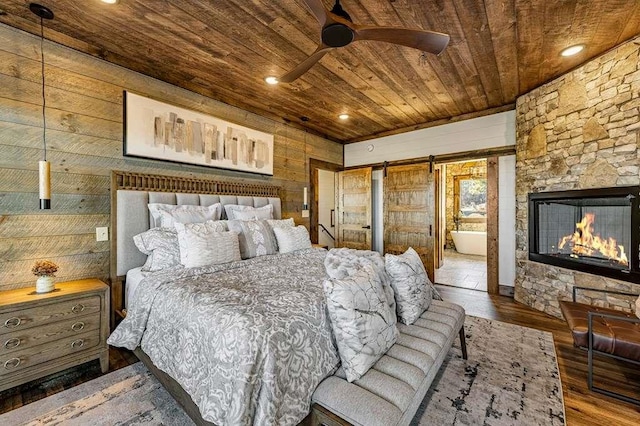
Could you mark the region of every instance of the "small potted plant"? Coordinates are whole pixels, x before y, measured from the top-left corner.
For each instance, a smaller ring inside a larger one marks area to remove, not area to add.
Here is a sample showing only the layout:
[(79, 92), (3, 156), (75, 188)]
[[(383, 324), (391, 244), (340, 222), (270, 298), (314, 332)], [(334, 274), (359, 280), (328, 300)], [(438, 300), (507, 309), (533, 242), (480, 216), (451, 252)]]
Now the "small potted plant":
[(49, 260), (40, 260), (35, 262), (34, 266), (32, 268), (32, 273), (38, 277), (36, 284), (36, 293), (47, 293), (53, 291), (55, 288), (54, 280), (55, 274), (58, 270), (58, 266), (53, 262)]

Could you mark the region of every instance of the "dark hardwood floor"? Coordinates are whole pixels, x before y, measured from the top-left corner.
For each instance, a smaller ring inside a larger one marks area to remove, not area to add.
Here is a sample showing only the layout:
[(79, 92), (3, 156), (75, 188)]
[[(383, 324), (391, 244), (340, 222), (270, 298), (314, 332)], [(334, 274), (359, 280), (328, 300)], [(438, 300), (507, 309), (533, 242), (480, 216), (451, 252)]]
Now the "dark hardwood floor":
[[(468, 314), (547, 331), (553, 333), (563, 387), (563, 394), (568, 425), (595, 425), (637, 426), (640, 422), (640, 407), (588, 391), (586, 380), (587, 372), (585, 352), (573, 347), (571, 336), (564, 322), (515, 302), (512, 298), (490, 295), (484, 292), (444, 286), (438, 286), (444, 299), (463, 305)], [(101, 375), (99, 364), (95, 361), (0, 393), (0, 414), (93, 379)], [(640, 372), (633, 365), (607, 360), (598, 360), (596, 364), (596, 383), (628, 392), (632, 396), (640, 399)], [(137, 361), (132, 352), (111, 347), (110, 352), (110, 371), (127, 366)]]

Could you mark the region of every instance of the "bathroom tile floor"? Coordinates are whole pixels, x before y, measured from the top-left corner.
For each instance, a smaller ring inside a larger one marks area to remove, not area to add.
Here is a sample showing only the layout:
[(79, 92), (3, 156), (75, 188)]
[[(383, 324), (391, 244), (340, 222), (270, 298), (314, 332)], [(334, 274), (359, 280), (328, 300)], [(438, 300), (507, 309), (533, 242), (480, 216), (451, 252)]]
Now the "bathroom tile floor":
[(444, 255), (443, 266), (435, 271), (435, 279), (436, 283), (474, 290), (487, 291), (486, 264), (486, 256), (482, 256), (461, 254), (453, 250), (445, 250)]

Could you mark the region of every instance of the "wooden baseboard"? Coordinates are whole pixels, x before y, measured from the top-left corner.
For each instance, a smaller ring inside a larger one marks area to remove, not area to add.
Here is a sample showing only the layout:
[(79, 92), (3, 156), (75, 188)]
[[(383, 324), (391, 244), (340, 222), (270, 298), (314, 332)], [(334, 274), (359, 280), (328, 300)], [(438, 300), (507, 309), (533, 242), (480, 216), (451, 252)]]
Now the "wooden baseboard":
[(514, 288), (513, 286), (499, 285), (499, 295), (513, 298), (514, 296)]

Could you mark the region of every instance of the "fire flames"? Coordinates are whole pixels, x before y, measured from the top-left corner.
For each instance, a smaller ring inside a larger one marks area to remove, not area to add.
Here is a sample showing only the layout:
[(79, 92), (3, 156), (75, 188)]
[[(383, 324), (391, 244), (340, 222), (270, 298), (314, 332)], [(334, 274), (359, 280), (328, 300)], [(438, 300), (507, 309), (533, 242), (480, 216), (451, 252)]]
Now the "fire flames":
[(595, 219), (595, 214), (587, 212), (580, 222), (576, 224), (576, 231), (572, 234), (564, 237), (559, 241), (558, 248), (561, 250), (568, 244), (571, 249), (573, 256), (604, 257), (614, 261), (622, 265), (628, 265), (628, 260), (623, 246), (617, 244), (617, 240), (611, 237), (607, 238), (601, 238), (600, 235), (593, 233), (593, 226)]

